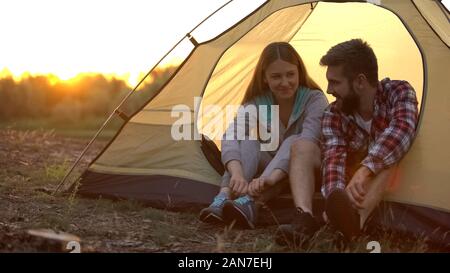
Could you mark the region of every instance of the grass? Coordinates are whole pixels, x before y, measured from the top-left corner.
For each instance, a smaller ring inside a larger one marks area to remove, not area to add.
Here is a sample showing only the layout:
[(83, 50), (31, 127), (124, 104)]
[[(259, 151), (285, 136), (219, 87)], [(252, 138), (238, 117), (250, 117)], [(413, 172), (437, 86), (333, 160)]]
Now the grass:
[(46, 178), (51, 180), (54, 181), (60, 181), (65, 175), (70, 167), (70, 166), (67, 159), (65, 159), (62, 164), (57, 164), (45, 165), (45, 170)]
[[(0, 121), (0, 129), (10, 129), (28, 132), (34, 132), (43, 131), (52, 134), (56, 134), (60, 136), (76, 138), (88, 139), (92, 138), (105, 122), (106, 118), (91, 118), (80, 121), (76, 123), (62, 123), (52, 118), (37, 118), (33, 119), (29, 118), (19, 119), (9, 122)], [(106, 140), (111, 139), (115, 134), (120, 125), (121, 124), (114, 124), (110, 126), (99, 135), (99, 138)]]
[(144, 220), (159, 221), (165, 221), (167, 217), (167, 214), (162, 210), (151, 208), (145, 208), (139, 211), (139, 212), (141, 216)]
[[(70, 165), (72, 157), (84, 148), (84, 142), (59, 136), (53, 132), (39, 130), (33, 131), (0, 130), (0, 163), (3, 167), (0, 171), (0, 238), (4, 243), (0, 244), (0, 251), (46, 251), (28, 243), (24, 235), (28, 229), (44, 228), (70, 233), (82, 238), (82, 252), (359, 252), (368, 253), (367, 243), (376, 239), (381, 243), (381, 252), (423, 252), (428, 251), (425, 239), (411, 240), (400, 240), (393, 234), (385, 233), (378, 237), (363, 237), (353, 242), (346, 248), (340, 248), (335, 243), (334, 233), (325, 228), (318, 233), (309, 246), (302, 248), (291, 246), (280, 246), (275, 243), (274, 236), (277, 226), (267, 226), (252, 230), (240, 230), (225, 226), (213, 226), (204, 224), (198, 221), (196, 212), (181, 213), (147, 207), (136, 201), (131, 200), (113, 201), (106, 199), (88, 199), (76, 197), (72, 195), (50, 195)], [(2, 229), (6, 227), (8, 236), (3, 236)]]

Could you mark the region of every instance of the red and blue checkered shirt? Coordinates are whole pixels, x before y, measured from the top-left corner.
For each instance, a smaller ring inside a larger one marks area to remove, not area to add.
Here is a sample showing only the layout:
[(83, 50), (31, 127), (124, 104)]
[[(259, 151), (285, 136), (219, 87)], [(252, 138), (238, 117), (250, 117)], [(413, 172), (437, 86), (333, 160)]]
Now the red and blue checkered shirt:
[(336, 188), (344, 189), (358, 167), (365, 166), (371, 170), (375, 175), (384, 169), (388, 168), (397, 163), (408, 150), (415, 135), (415, 131), (418, 118), (417, 100), (414, 89), (407, 81), (391, 80), (387, 77), (379, 83), (374, 102), (373, 116), (370, 134), (358, 125), (353, 115), (346, 115), (336, 107), (336, 103), (332, 103), (325, 111), (322, 120), (322, 147), (323, 155), (322, 172), (323, 176), (322, 193), (326, 198)]

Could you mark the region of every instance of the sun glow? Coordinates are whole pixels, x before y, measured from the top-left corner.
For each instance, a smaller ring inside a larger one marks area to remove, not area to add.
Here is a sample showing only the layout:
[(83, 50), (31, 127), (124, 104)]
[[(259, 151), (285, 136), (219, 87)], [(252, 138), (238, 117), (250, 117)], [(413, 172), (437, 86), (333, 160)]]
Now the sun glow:
[[(172, 46), (196, 25), (228, 0), (170, 0), (157, 2), (145, 0), (95, 0), (68, 0), (64, 1), (50, 0), (16, 0), (14, 1), (0, 1), (0, 25), (5, 26), (2, 30), (2, 42), (0, 46), (0, 71), (7, 69), (14, 79), (18, 80), (29, 75), (53, 75), (52, 81), (69, 81), (81, 73), (99, 73), (124, 80), (131, 86), (135, 86), (142, 78)], [(257, 7), (262, 1), (237, 0), (234, 6), (239, 7), (232, 15), (239, 19), (245, 14)], [(162, 66), (172, 66), (178, 63), (191, 51), (186, 48), (163, 62)], [(196, 37), (199, 42), (207, 38), (211, 38), (223, 31), (215, 23), (215, 28), (196, 33)], [(231, 20), (227, 16), (229, 22), (219, 23), (220, 27), (228, 27), (238, 20)], [(2, 72), (0, 77), (5, 76)]]

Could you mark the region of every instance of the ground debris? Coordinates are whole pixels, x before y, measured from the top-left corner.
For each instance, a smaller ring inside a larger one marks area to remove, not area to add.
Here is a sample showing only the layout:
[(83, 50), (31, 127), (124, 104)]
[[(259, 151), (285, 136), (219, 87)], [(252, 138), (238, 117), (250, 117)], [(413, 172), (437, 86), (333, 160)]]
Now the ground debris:
[(57, 252), (67, 252), (71, 251), (76, 250), (76, 245), (80, 246), (81, 239), (79, 237), (72, 234), (61, 232), (57, 232), (50, 229), (38, 229), (34, 230), (28, 230), (27, 233), (30, 237), (30, 241), (32, 241), (37, 247), (38, 245), (38, 250), (42, 251)]

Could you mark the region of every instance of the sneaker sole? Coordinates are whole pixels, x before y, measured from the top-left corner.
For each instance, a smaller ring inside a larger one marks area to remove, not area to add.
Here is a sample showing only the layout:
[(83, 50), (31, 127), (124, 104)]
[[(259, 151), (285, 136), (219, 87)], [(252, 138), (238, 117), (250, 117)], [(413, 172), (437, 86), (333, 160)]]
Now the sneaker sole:
[(200, 221), (211, 224), (223, 224), (224, 222), (224, 220), (219, 216), (213, 213), (209, 212), (203, 212), (205, 213), (201, 213), (199, 217)]
[(228, 224), (232, 224), (234, 220), (235, 221), (236, 226), (246, 229), (254, 229), (255, 225), (247, 219), (247, 218), (244, 213), (239, 208), (234, 206), (232, 202), (226, 202), (223, 209), (223, 215), (224, 221)]
[[(346, 192), (338, 190), (330, 194), (326, 203), (326, 212), (331, 224), (337, 229), (342, 232), (346, 239), (350, 239), (360, 234), (360, 223), (359, 214), (355, 210), (352, 205), (350, 200), (348, 197)], [(349, 215), (352, 210), (356, 212), (354, 215)]]

